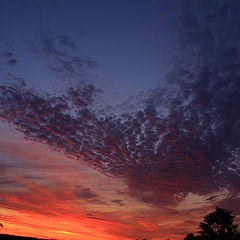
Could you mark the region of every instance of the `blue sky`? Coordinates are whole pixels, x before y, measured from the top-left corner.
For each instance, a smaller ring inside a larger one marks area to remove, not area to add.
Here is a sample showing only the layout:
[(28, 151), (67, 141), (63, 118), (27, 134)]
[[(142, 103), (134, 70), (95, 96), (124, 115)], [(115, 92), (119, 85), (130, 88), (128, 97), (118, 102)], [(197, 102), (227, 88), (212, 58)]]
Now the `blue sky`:
[[(169, 53), (173, 54), (175, 45), (171, 44), (174, 40), (166, 29), (162, 21), (159, 4), (147, 1), (132, 1), (129, 3), (125, 1), (73, 1), (69, 2), (61, 1), (47, 1), (43, 3), (42, 1), (17, 1), (10, 4), (4, 0), (2, 4), (1, 23), (2, 35), (1, 44), (3, 49), (10, 48), (14, 48), (21, 59), (20, 64), (24, 62), (32, 67), (21, 69), (30, 81), (40, 82), (48, 81), (49, 75), (44, 69), (38, 70), (39, 74), (35, 75), (37, 68), (44, 64), (39, 59), (35, 59), (29, 45), (37, 43), (39, 39), (47, 36), (53, 38), (63, 35), (71, 36), (71, 41), (75, 42), (78, 46), (78, 54), (83, 57), (88, 57), (95, 60), (99, 66), (92, 72), (94, 81), (104, 85), (106, 89), (105, 92), (114, 92), (115, 96), (118, 94), (124, 98), (150, 88), (155, 88), (164, 83), (163, 77), (166, 71), (166, 61), (169, 57)], [(38, 60), (40, 64), (32, 64)], [(32, 79), (34, 75), (35, 80)]]

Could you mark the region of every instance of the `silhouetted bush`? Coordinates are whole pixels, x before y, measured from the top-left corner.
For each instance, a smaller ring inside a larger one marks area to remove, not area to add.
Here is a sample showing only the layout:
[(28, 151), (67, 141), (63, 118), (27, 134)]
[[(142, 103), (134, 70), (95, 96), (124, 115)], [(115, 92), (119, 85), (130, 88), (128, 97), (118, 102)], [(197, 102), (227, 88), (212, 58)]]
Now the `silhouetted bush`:
[(240, 240), (240, 233), (238, 230), (238, 225), (234, 224), (234, 220), (235, 216), (233, 216), (231, 211), (220, 208), (216, 208), (215, 212), (210, 213), (205, 216), (203, 221), (201, 222), (199, 226), (202, 229), (199, 231), (200, 235), (195, 236), (195, 235), (191, 233), (187, 234), (187, 235), (184, 240)]
[(0, 234), (0, 240), (49, 240), (47, 239), (40, 239), (31, 237), (17, 236), (5, 234)]

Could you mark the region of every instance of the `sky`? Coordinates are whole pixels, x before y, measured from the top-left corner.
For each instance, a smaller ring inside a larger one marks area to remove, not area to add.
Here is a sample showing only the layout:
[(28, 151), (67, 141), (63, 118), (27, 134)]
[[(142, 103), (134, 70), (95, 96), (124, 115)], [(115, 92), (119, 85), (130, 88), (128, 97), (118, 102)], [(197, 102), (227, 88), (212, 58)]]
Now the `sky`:
[(140, 240), (144, 238), (151, 240), (181, 240), (190, 232), (197, 233), (199, 224), (205, 215), (218, 207), (231, 210), (240, 224), (240, 97), (239, 93), (240, 59), (240, 3), (236, 0), (171, 0), (120, 0), (1, 0), (0, 5), (0, 177), (0, 221), (3, 225), (2, 233), (62, 240)]

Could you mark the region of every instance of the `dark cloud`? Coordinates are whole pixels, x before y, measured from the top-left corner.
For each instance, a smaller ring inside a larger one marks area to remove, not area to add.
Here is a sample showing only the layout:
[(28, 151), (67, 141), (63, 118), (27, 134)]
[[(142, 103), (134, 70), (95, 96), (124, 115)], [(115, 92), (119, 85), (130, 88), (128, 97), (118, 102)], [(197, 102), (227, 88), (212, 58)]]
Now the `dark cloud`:
[(79, 199), (92, 199), (97, 197), (97, 194), (93, 193), (89, 188), (82, 188), (82, 187), (78, 185), (78, 186), (75, 187), (75, 191), (74, 192)]
[(12, 58), (13, 57), (13, 53), (11, 52), (6, 52), (2, 55), (7, 58)]
[(61, 47), (67, 47), (71, 49), (77, 48), (77, 45), (72, 41), (67, 37), (69, 36), (64, 35), (60, 35), (59, 37), (58, 35), (59, 42)]
[(11, 65), (13, 66), (18, 62), (14, 56), (13, 52), (7, 51), (8, 52), (4, 52), (2, 56), (3, 56), (3, 60), (7, 65)]
[(207, 201), (211, 201), (216, 199), (217, 195), (213, 195), (215, 196), (212, 196), (206, 199)]
[(17, 62), (17, 60), (13, 58), (11, 59), (7, 62), (9, 65), (15, 65)]
[(87, 214), (86, 217), (92, 219), (104, 221), (108, 221), (107, 220), (102, 218), (96, 217), (92, 214)]
[(123, 200), (116, 199), (111, 201), (119, 205), (120, 206), (125, 206), (125, 203), (124, 205)]
[[(33, 44), (32, 48), (34, 52), (43, 57), (46, 62), (49, 69), (55, 73), (59, 77), (63, 77), (68, 79), (68, 81), (70, 77), (71, 79), (84, 80), (88, 78), (88, 70), (97, 67), (97, 62), (89, 58), (80, 57), (76, 55), (76, 50), (73, 54), (71, 51), (72, 49), (77, 48), (77, 45), (66, 36), (62, 35), (55, 38), (53, 38), (42, 36), (39, 44)], [(63, 48), (67, 46), (67, 49)]]
[(103, 205), (109, 205), (107, 203), (103, 201), (96, 198), (94, 199), (88, 199), (87, 201), (92, 204)]
[[(87, 103), (79, 105), (75, 103), (72, 91), (61, 97), (44, 97), (20, 85), (15, 87), (1, 86), (1, 117), (17, 125), (18, 129), (23, 132), (25, 137), (35, 141), (39, 141), (48, 144), (53, 148), (75, 158), (85, 161), (93, 167), (108, 174), (125, 177), (129, 185), (129, 192), (140, 200), (150, 203), (167, 204), (174, 202), (181, 197), (173, 194), (193, 192), (204, 193), (212, 190), (211, 186), (213, 174), (208, 161), (205, 157), (204, 149), (200, 140), (195, 138), (191, 135), (179, 130), (176, 118), (173, 123), (158, 117), (154, 107), (148, 107), (144, 110), (126, 118), (116, 117), (98, 118), (93, 109), (84, 106), (90, 106), (92, 100), (86, 92), (92, 95), (93, 87), (82, 86), (85, 90), (76, 92), (81, 100)], [(82, 195), (78, 191), (78, 195), (85, 196), (88, 192)]]
[[(239, 152), (240, 146), (240, 133), (239, 129), (240, 117), (239, 46), (240, 34), (239, 27), (239, 3), (235, 1), (213, 1), (214, 5), (201, 2), (183, 1), (183, 14), (179, 34), (180, 42), (184, 43), (183, 54), (175, 58), (172, 64), (174, 69), (167, 75), (169, 86), (165, 89), (155, 89), (149, 93), (143, 108), (131, 113), (99, 116), (97, 108), (94, 101), (98, 91), (93, 85), (82, 83), (78, 87), (70, 88), (63, 96), (44, 96), (36, 91), (28, 89), (23, 83), (0, 87), (0, 117), (16, 126), (17, 130), (21, 131), (25, 138), (45, 143), (70, 157), (84, 161), (92, 167), (108, 175), (124, 178), (128, 185), (128, 193), (141, 201), (162, 206), (170, 205), (174, 206), (190, 192), (202, 195), (214, 193), (223, 187), (229, 186), (229, 191), (238, 192), (240, 184)], [(44, 39), (41, 44), (41, 51), (50, 59), (49, 66), (56, 72), (70, 74), (83, 73), (83, 65), (90, 69), (94, 62), (72, 56), (58, 49), (54, 40)], [(76, 193), (80, 198), (91, 199), (97, 197), (88, 189), (76, 189)]]

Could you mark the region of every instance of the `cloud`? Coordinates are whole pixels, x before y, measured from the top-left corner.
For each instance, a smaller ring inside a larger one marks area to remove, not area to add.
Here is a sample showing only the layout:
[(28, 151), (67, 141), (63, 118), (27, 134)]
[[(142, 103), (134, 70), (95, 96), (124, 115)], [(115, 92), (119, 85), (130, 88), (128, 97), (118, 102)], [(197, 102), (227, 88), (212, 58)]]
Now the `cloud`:
[(212, 196), (206, 199), (207, 201), (211, 201), (216, 199), (217, 195), (213, 195), (215, 196)]
[(59, 35), (58, 37), (60, 45), (60, 46), (65, 47), (65, 46), (71, 49), (77, 48), (77, 45), (72, 41), (67, 37), (69, 36), (63, 35)]
[(123, 200), (115, 199), (111, 201), (119, 205), (120, 206), (125, 206), (125, 203), (124, 205)]
[(82, 188), (81, 186), (77, 185), (76, 187), (75, 185), (75, 190), (74, 192), (79, 199), (92, 199), (97, 197), (97, 194), (93, 193), (89, 188)]
[[(65, 35), (59, 35), (57, 38), (53, 37), (46, 36), (42, 32), (40, 35), (40, 41), (36, 43), (32, 44), (31, 48), (37, 55), (44, 59), (48, 68), (54, 73), (56, 74), (58, 78), (62, 78), (68, 80), (73, 79), (79, 81), (81, 81), (89, 79), (89, 70), (96, 68), (97, 62), (87, 57), (80, 57), (77, 55), (78, 49), (76, 44), (72, 41)], [(71, 51), (75, 48), (74, 52)]]
[(11, 59), (6, 63), (9, 65), (15, 65), (17, 62), (17, 60), (13, 58)]
[(7, 65), (12, 66), (16, 65), (18, 61), (17, 60), (14, 56), (14, 53), (9, 51), (5, 52), (4, 52), (2, 56), (3, 62), (5, 62)]
[[(161, 204), (159, 203), (169, 204), (174, 198), (174, 194), (180, 192), (198, 191), (199, 192), (211, 191), (210, 185), (212, 175), (207, 162), (204, 157), (204, 153), (200, 151), (201, 144), (200, 140), (195, 140), (191, 135), (185, 136), (177, 136), (177, 126), (172, 125), (168, 126), (168, 122), (159, 118), (153, 108), (146, 108), (143, 112), (139, 112), (132, 116), (129, 116), (129, 120), (119, 118), (115, 118), (98, 119), (94, 111), (87, 107), (79, 107), (79, 104), (75, 104), (72, 92), (66, 95), (59, 97), (52, 97), (48, 98), (39, 96), (33, 91), (26, 90), (21, 85), (15, 88), (2, 86), (1, 102), (5, 105), (1, 105), (1, 117), (17, 125), (19, 130), (23, 132), (25, 137), (35, 141), (46, 143), (53, 148), (75, 158), (85, 161), (93, 167), (108, 174), (119, 176), (123, 176), (129, 184), (129, 192), (131, 192), (140, 200), (150, 203)], [(80, 91), (77, 93), (90, 105), (92, 100), (85, 93), (81, 95)], [(198, 183), (201, 182), (200, 189)], [(70, 114), (74, 111), (74, 115)], [(162, 136), (158, 134), (162, 132)], [(180, 177), (181, 182), (178, 181)]]
[(13, 57), (13, 53), (11, 52), (4, 52), (3, 56), (7, 58), (12, 58)]
[(92, 214), (87, 214), (87, 218), (89, 218), (103, 221), (107, 221), (107, 220), (102, 218), (96, 217)]

